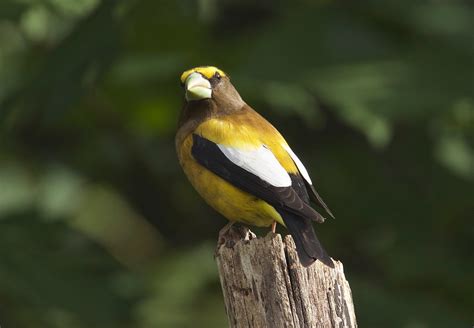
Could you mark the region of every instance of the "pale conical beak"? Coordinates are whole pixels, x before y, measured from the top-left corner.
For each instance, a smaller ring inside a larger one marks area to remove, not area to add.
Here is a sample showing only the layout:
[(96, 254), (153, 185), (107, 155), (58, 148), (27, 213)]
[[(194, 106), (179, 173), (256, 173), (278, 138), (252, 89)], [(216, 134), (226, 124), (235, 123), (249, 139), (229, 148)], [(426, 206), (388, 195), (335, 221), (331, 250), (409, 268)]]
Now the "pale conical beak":
[(208, 99), (212, 97), (212, 91), (210, 82), (200, 74), (195, 72), (190, 74), (186, 80), (185, 83), (186, 92), (185, 97), (187, 101), (200, 100), (204, 99)]

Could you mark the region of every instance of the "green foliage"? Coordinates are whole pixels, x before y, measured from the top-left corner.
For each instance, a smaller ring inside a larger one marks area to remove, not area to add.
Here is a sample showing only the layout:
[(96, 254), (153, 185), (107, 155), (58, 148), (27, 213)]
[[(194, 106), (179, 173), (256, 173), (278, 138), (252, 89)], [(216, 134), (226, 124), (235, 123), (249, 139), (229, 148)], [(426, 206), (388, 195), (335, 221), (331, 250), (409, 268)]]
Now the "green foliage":
[(278, 127), (307, 166), (321, 193), (338, 218), (316, 228), (330, 254), (343, 262), (353, 291), (360, 327), (451, 327), (472, 325), (474, 267), (470, 250), (474, 241), (472, 220), (474, 184), (474, 12), (469, 1), (366, 1), (355, 3), (336, 1), (301, 2), (104, 0), (1, 0), (0, 5), (0, 326), (14, 327), (223, 327), (226, 320), (212, 249), (224, 220), (201, 201), (182, 175), (174, 151), (174, 132), (183, 97), (179, 84), (179, 73), (193, 66), (213, 64), (228, 72), (244, 99)]

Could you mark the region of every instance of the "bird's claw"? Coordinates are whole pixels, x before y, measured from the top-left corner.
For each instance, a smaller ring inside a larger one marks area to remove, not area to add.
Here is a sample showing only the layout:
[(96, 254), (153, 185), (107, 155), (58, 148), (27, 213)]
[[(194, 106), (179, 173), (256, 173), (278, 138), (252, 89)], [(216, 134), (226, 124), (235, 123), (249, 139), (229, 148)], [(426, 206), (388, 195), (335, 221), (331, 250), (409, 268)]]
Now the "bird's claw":
[(234, 222), (230, 222), (220, 230), (216, 250), (216, 256), (220, 247), (224, 245), (227, 247), (233, 247), (237, 241), (244, 240), (250, 240), (256, 238), (256, 236), (251, 230), (244, 226), (238, 225), (234, 225), (233, 226)]

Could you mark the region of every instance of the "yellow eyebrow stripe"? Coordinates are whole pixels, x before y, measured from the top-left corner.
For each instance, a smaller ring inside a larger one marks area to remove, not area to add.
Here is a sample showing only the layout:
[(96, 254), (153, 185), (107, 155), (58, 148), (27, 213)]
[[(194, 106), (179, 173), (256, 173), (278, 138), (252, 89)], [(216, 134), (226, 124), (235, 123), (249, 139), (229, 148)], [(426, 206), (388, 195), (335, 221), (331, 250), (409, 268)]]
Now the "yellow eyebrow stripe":
[(186, 71), (182, 74), (180, 79), (182, 84), (183, 83), (184, 83), (189, 75), (195, 72), (197, 72), (201, 74), (206, 78), (208, 79), (212, 78), (215, 74), (217, 71), (222, 77), (226, 76), (226, 75), (223, 71), (216, 67), (212, 66), (203, 66), (201, 67), (196, 67)]

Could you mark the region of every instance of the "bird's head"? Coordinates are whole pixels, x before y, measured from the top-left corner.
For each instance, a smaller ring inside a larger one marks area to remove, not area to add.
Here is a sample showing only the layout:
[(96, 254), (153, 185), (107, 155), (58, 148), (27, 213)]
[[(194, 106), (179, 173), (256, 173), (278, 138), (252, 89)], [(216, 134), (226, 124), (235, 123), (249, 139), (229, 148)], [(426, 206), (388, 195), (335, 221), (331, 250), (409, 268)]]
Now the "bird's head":
[(188, 70), (182, 73), (181, 78), (181, 82), (184, 87), (185, 93), (185, 98), (187, 102), (195, 102), (205, 100), (210, 100), (222, 105), (235, 105), (244, 104), (240, 96), (231, 83), (228, 75), (218, 68), (213, 66), (200, 66)]

